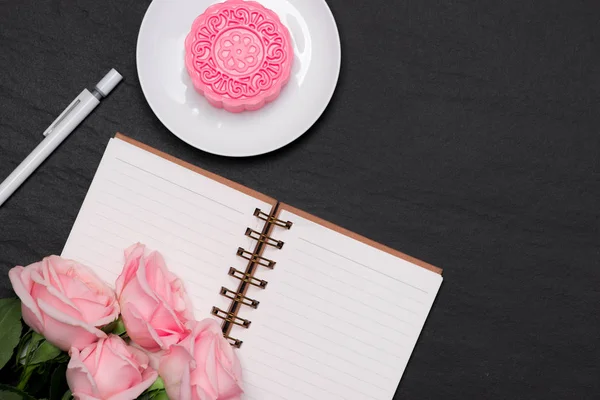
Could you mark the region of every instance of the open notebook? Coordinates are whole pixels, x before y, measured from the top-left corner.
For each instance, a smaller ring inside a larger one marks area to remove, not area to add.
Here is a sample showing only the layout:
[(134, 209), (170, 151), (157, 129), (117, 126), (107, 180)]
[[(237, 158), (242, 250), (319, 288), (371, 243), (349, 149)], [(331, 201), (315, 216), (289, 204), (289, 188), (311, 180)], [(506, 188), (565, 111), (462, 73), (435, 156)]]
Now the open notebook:
[(122, 268), (124, 249), (139, 241), (163, 254), (169, 268), (183, 280), (194, 305), (196, 318), (214, 317), (222, 320), (224, 333), (236, 350), (243, 366), (245, 399), (361, 399), (390, 400), (393, 396), (442, 281), (441, 270), (338, 227), (259, 193), (166, 155), (121, 135), (110, 141), (62, 254), (92, 267), (106, 282), (114, 282)]

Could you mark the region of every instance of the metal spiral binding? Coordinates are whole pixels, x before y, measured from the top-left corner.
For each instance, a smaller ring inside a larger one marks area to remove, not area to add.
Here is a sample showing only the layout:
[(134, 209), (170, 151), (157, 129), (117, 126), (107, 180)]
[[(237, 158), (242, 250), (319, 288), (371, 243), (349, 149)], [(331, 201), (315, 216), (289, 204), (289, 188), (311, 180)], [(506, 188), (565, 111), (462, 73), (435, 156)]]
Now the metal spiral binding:
[(276, 248), (280, 249), (283, 247), (284, 243), (283, 241), (277, 240), (270, 237), (262, 234), (250, 228), (247, 228), (245, 235), (261, 243), (264, 243), (270, 246), (276, 247)]
[(247, 274), (236, 269), (231, 267), (228, 274), (236, 278), (245, 283), (248, 283), (252, 285), (263, 289), (267, 287), (268, 282), (264, 280), (261, 280)]
[(242, 295), (241, 294), (230, 290), (222, 286), (220, 294), (234, 301), (253, 308), (257, 309), (260, 302)]
[(251, 321), (237, 317), (237, 316), (229, 312), (224, 311), (217, 307), (212, 307), (212, 314), (228, 322), (247, 328), (251, 325)]
[(246, 250), (240, 247), (237, 251), (237, 255), (248, 260), (249, 261), (268, 268), (273, 269), (276, 263), (276, 262), (265, 258), (260, 256), (255, 253)]
[(240, 281), (239, 287), (236, 291), (223, 287), (221, 289), (220, 294), (232, 301), (228, 311), (225, 311), (217, 307), (213, 307), (212, 314), (223, 320), (223, 334), (233, 347), (240, 348), (243, 342), (241, 340), (231, 337), (229, 334), (233, 325), (237, 325), (246, 328), (250, 327), (251, 321), (238, 317), (237, 315), (243, 305), (256, 309), (260, 305), (259, 301), (247, 297), (246, 293), (250, 285), (263, 289), (267, 286), (268, 282), (254, 277), (254, 274), (259, 266), (273, 269), (276, 262), (261, 256), (262, 252), (266, 246), (270, 246), (279, 249), (283, 247), (284, 243), (283, 241), (275, 239), (270, 236), (271, 231), (274, 226), (290, 229), (293, 223), (289, 221), (285, 221), (275, 218), (278, 206), (276, 206), (270, 214), (264, 213), (258, 207), (254, 212), (254, 216), (266, 222), (261, 233), (250, 228), (246, 229), (245, 235), (253, 239), (257, 242), (254, 251), (249, 251), (242, 248), (237, 249), (236, 255), (249, 261), (245, 271), (240, 271), (231, 267), (228, 274)]
[(293, 223), (289, 221), (286, 221), (280, 220), (270, 215), (263, 212), (258, 208), (256, 208), (254, 212), (254, 216), (256, 216), (261, 219), (265, 221), (269, 224), (273, 224), (278, 226), (283, 227), (289, 230), (292, 227)]

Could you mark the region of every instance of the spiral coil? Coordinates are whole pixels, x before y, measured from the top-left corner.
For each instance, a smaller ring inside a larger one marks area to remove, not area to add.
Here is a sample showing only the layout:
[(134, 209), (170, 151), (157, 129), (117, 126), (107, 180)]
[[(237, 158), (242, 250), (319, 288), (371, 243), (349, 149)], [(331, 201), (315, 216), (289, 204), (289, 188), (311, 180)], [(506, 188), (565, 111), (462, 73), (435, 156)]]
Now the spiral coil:
[(267, 287), (268, 282), (264, 280), (261, 280), (247, 274), (236, 269), (231, 267), (229, 271), (229, 275), (234, 277), (245, 283), (248, 283), (252, 285), (263, 289)]
[(292, 227), (293, 223), (289, 221), (286, 221), (280, 220), (269, 214), (262, 212), (259, 208), (255, 208), (254, 215), (270, 224), (276, 225), (284, 228), (289, 229)]
[(279, 249), (283, 248), (284, 242), (271, 237), (271, 232), (274, 227), (289, 229), (294, 225), (289, 221), (284, 221), (276, 218), (278, 206), (275, 206), (270, 215), (257, 208), (253, 215), (266, 222), (261, 233), (248, 227), (244, 234), (257, 242), (255, 248), (252, 252), (241, 247), (237, 249), (236, 255), (247, 260), (248, 264), (244, 272), (231, 267), (228, 274), (241, 282), (235, 291), (225, 287), (221, 287), (220, 294), (231, 300), (231, 304), (227, 312), (217, 307), (212, 307), (212, 314), (224, 321), (223, 328), (223, 335), (233, 347), (240, 348), (243, 342), (228, 335), (234, 325), (249, 328), (251, 321), (237, 317), (242, 305), (255, 309), (259, 307), (260, 302), (245, 295), (250, 285), (264, 290), (269, 282), (253, 276), (259, 266), (271, 269), (275, 268), (276, 262), (261, 256), (266, 246), (270, 246)]
[(232, 300), (240, 303), (247, 306), (257, 309), (260, 302), (256, 300), (251, 299), (236, 292), (230, 290), (222, 286), (220, 294)]

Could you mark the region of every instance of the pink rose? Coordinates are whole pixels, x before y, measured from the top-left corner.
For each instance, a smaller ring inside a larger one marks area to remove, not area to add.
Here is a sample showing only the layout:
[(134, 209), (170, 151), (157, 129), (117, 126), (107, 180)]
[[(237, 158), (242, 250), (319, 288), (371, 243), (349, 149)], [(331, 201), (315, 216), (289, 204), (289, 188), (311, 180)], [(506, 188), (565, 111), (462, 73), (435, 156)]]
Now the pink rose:
[(157, 251), (145, 256), (145, 245), (136, 244), (125, 251), (126, 260), (123, 270), (116, 282), (116, 291), (121, 308), (122, 318), (129, 336), (137, 345), (150, 352), (165, 350), (185, 337), (188, 332), (185, 325), (188, 320), (193, 320), (192, 306), (181, 281), (174, 275), (168, 271), (163, 258)]
[(159, 373), (165, 383), (165, 387), (170, 400), (239, 400), (243, 391), (241, 386), (242, 374), (240, 363), (231, 346), (224, 337), (218, 323), (210, 318), (202, 321), (190, 323), (191, 334), (178, 344), (172, 346), (160, 360)]
[(114, 291), (104, 283), (87, 267), (74, 261), (55, 256), (51, 256), (26, 267), (16, 266), (9, 271), (9, 277), (14, 290), (21, 300), (23, 321), (34, 330), (45, 337), (49, 342), (66, 351), (73, 347), (81, 349), (107, 335), (99, 329), (117, 319), (119, 314), (119, 308)]
[(96, 343), (84, 348), (81, 352), (74, 347), (71, 351), (71, 357), (66, 374), (68, 384), (76, 400), (131, 400), (136, 398), (154, 383), (158, 375), (156, 371), (148, 367), (148, 358), (145, 353), (129, 346), (118, 336), (112, 334), (106, 339), (101, 339)]

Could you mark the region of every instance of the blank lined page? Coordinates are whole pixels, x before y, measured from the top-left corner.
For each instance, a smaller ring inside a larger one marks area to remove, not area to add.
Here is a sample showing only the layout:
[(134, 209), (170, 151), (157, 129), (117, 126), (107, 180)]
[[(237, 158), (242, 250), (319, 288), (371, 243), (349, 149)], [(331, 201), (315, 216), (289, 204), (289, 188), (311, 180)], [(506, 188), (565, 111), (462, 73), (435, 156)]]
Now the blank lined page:
[(253, 321), (248, 331), (237, 327), (233, 335), (245, 341), (239, 353), (244, 367), (247, 399), (269, 400), (274, 399), (355, 399), (390, 400), (394, 394), (442, 281), (441, 275), (351, 238), (284, 209), (280, 215), (280, 219), (293, 221), (291, 230), (275, 227), (271, 236), (286, 242), (281, 250), (269, 247), (263, 256), (277, 262), (274, 269), (260, 269), (256, 276), (269, 282), (265, 290), (252, 288), (247, 295), (261, 302), (256, 310), (244, 308), (241, 316)]
[(99, 276), (112, 286), (123, 268), (125, 248), (138, 242), (144, 243), (149, 249), (161, 251), (169, 269), (183, 281), (194, 305), (196, 318), (209, 318), (212, 305), (227, 309), (231, 301), (219, 295), (220, 287), (225, 286), (235, 290), (240, 282), (227, 274), (230, 266), (244, 271), (247, 262), (236, 255), (237, 247), (253, 248), (255, 242), (243, 235), (247, 226), (261, 231), (262, 222), (253, 216), (254, 209), (260, 207), (264, 210), (270, 210), (272, 205), (119, 139), (111, 139), (62, 253), (63, 257), (72, 258), (93, 268)]

